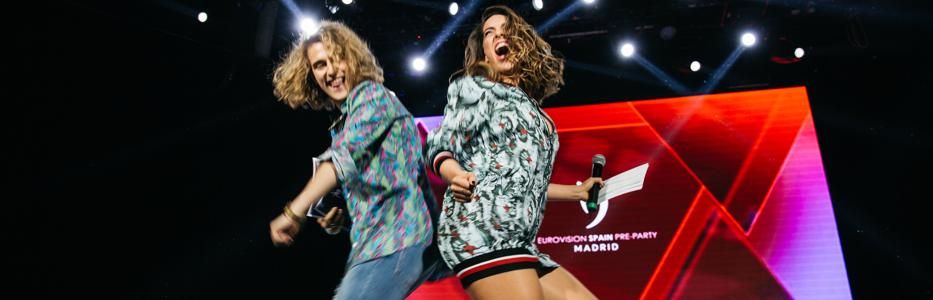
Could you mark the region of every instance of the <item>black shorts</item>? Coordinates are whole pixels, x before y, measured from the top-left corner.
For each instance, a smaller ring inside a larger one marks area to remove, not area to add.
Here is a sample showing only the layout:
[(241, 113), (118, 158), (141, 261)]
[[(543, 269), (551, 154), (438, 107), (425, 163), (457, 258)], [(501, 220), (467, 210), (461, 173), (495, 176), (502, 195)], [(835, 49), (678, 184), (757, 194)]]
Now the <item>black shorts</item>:
[(556, 267), (546, 267), (542, 265), (537, 256), (533, 255), (530, 251), (524, 248), (507, 249), (498, 250), (467, 259), (454, 267), (454, 272), (460, 280), (463, 287), (466, 288), (475, 281), (498, 274), (510, 271), (522, 269), (535, 269), (539, 278), (547, 274), (556, 269)]

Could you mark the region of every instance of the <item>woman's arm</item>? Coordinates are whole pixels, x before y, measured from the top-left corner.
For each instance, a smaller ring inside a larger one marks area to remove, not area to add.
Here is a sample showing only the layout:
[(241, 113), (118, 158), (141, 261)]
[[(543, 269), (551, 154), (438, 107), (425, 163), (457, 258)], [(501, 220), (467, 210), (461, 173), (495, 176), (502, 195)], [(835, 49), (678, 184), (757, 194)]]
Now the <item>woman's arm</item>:
[(590, 189), (594, 184), (598, 184), (602, 185), (603, 183), (602, 179), (597, 177), (591, 177), (580, 185), (570, 185), (556, 184), (552, 183), (548, 185), (547, 196), (548, 201), (584, 201), (588, 199)]
[(473, 200), (475, 196), (471, 193), (476, 184), (476, 177), (474, 173), (464, 171), (456, 160), (452, 158), (446, 158), (441, 162), (438, 169), (441, 177), (450, 184), (450, 187), (453, 193), (454, 199), (460, 202), (468, 202)]

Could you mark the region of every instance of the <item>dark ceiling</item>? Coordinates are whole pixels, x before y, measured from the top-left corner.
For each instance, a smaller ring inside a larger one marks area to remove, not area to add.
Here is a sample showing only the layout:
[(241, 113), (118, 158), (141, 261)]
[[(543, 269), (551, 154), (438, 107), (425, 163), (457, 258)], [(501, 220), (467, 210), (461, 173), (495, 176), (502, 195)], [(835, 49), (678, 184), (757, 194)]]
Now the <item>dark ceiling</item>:
[[(921, 24), (927, 16), (898, 4), (879, 1), (855, 3), (827, 0), (805, 1), (602, 1), (590, 6), (578, 5), (542, 34), (568, 61), (566, 71), (567, 86), (547, 104), (559, 106), (597, 101), (637, 99), (685, 94), (663, 82), (634, 62), (621, 59), (617, 53), (621, 41), (634, 41), (640, 55), (687, 88), (686, 93), (695, 93), (737, 46), (739, 33), (751, 30), (759, 33), (759, 45), (743, 54), (714, 91), (723, 91), (806, 84), (806, 74), (814, 69), (813, 61), (825, 56), (858, 55), (894, 47), (884, 44), (878, 28), (866, 23), (874, 21)], [(410, 59), (427, 48), (454, 18), (447, 13), (447, 1), (392, 0), (386, 1), (357, 1), (348, 6), (333, 0), (319, 1), (292, 1), (300, 13), (317, 18), (340, 20), (357, 30), (370, 44), (386, 72), (387, 83), (417, 115), (437, 114), (443, 101), (447, 77), (461, 66), (464, 41), (469, 31), (478, 21), (477, 10), (494, 3), (508, 4), (535, 26), (543, 24), (576, 1), (544, 1), (545, 7), (539, 11), (532, 8), (531, 1), (474, 1), (476, 9), (465, 11), (469, 3), (461, 3), (464, 19), (441, 44), (429, 60), (429, 72), (413, 75), (408, 67)], [(297, 36), (297, 12), (283, 1), (172, 1), (163, 0), (99, 4), (69, 2), (55, 7), (77, 13), (73, 18), (101, 18), (120, 24), (132, 34), (152, 34), (172, 44), (228, 57), (226, 64), (211, 68), (233, 72), (230, 59), (249, 60), (271, 64), (284, 53)], [(783, 64), (774, 61), (791, 58), (795, 47), (807, 49), (807, 58), (797, 63)], [(688, 65), (695, 59), (705, 66), (700, 72), (690, 72)], [(196, 14), (201, 11), (210, 13), (207, 23), (196, 22)]]

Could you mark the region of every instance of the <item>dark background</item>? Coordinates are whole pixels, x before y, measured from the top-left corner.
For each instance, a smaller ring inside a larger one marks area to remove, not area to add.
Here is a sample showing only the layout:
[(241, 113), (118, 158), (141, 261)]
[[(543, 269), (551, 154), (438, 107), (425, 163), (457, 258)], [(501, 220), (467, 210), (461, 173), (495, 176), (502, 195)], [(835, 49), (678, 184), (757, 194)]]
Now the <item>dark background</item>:
[[(268, 236), (268, 223), (301, 189), (311, 174), (311, 157), (327, 147), (329, 116), (323, 112), (290, 110), (272, 97), (271, 69), (296, 36), (294, 15), (279, 1), (152, 1), (54, 1), (5, 9), (6, 44), (13, 49), (5, 61), (2, 165), (6, 176), (2, 210), (6, 247), (3, 270), (14, 278), (6, 292), (25, 291), (27, 298), (271, 298), (276, 297), (329, 298), (341, 275), (349, 247), (346, 235), (329, 236), (311, 225), (290, 249), (273, 248)], [(759, 45), (745, 52), (713, 92), (724, 92), (805, 85), (809, 94), (853, 295), (858, 298), (933, 298), (928, 186), (933, 165), (929, 104), (931, 80), (930, 42), (933, 14), (925, 5), (898, 1), (621, 1), (599, 0), (595, 7), (581, 7), (542, 36), (568, 59), (565, 89), (544, 103), (548, 107), (668, 97), (679, 95), (636, 64), (616, 56), (620, 40), (636, 40), (641, 55), (690, 89), (697, 90), (733, 49), (741, 30), (758, 30)], [(337, 1), (295, 1), (305, 12), (344, 21), (370, 43), (386, 74), (386, 82), (416, 116), (441, 115), (448, 76), (461, 65), (465, 35), (479, 19), (474, 10), (432, 57), (426, 74), (412, 74), (407, 67), (410, 56), (425, 49), (450, 19), (446, 1), (359, 1), (347, 7)], [(545, 1), (545, 10), (535, 11), (528, 1), (502, 1), (539, 26), (571, 1)], [(801, 62), (787, 64), (775, 63), (799, 45), (808, 52)], [(686, 68), (693, 58), (705, 63), (696, 74)], [(206, 24), (195, 21), (198, 10), (210, 13)], [(334, 14), (326, 10), (327, 4), (339, 8)], [(500, 1), (482, 1), (481, 8)]]

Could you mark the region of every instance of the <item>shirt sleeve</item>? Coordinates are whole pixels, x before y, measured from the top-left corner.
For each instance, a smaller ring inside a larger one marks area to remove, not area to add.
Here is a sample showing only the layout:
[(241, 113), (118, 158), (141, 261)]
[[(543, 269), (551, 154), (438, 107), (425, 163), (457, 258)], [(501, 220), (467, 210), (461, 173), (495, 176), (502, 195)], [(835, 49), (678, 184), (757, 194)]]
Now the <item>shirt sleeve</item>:
[(457, 79), (448, 86), (447, 103), (444, 110), (444, 116), (440, 126), (430, 133), (427, 139), (427, 152), (425, 163), (429, 165), (435, 173), (439, 174), (438, 166), (444, 159), (451, 158), (462, 160), (458, 155), (465, 153), (464, 145), (469, 144), (470, 140), (482, 132), (481, 128), (488, 125), (488, 121), (493, 112), (490, 103), (486, 100), (488, 88), (480, 86), (470, 77), (464, 76)]
[(364, 166), (371, 160), (390, 131), (396, 119), (405, 116), (390, 96), (387, 89), (380, 84), (368, 81), (361, 84), (357, 92), (353, 93), (347, 98), (348, 104), (347, 115), (344, 127), (335, 137), (329, 150), (327, 151), (335, 167), (338, 179), (348, 186), (355, 186), (361, 178), (360, 167)]

